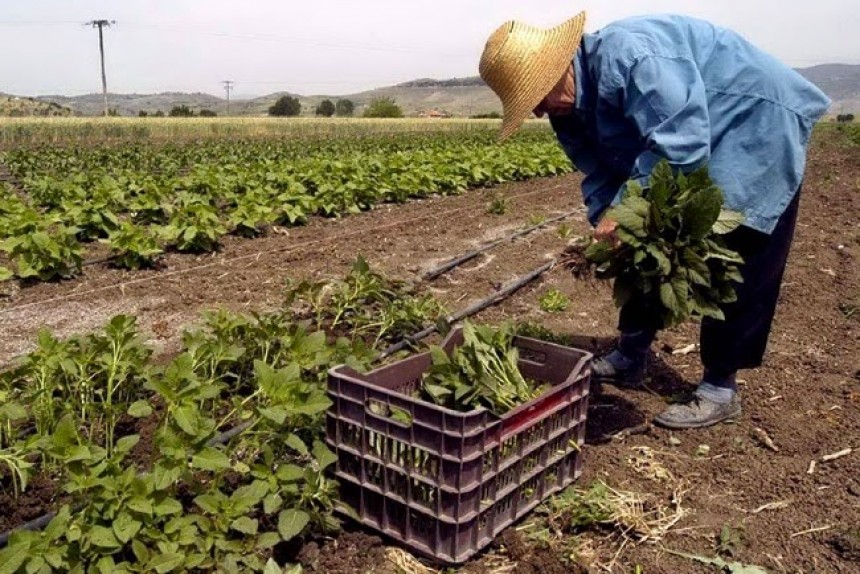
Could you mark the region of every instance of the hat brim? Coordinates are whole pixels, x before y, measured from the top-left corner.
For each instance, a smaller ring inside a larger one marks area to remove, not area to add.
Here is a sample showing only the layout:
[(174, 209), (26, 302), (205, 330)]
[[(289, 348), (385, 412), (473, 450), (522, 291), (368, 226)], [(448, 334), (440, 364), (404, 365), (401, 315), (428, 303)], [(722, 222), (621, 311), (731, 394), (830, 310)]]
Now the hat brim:
[(534, 109), (555, 86), (572, 63), (573, 57), (582, 39), (586, 13), (582, 13), (553, 28), (539, 32), (544, 36), (540, 40), (541, 50), (536, 53), (528, 54), (523, 66), (523, 73), (517, 84), (517, 89), (501, 98), (503, 107), (503, 119), (499, 140), (504, 141), (516, 132)]

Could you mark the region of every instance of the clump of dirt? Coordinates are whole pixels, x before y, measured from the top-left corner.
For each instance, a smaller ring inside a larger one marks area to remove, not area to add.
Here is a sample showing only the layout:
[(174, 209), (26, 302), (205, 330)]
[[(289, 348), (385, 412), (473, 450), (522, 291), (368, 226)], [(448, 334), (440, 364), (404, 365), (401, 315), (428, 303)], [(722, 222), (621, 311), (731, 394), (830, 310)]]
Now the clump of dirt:
[(844, 531), (831, 540), (831, 545), (840, 557), (844, 560), (854, 562), (860, 562), (860, 528), (855, 528)]
[(561, 263), (566, 270), (570, 271), (574, 278), (582, 280), (594, 278), (594, 265), (585, 257), (585, 252), (587, 244), (580, 242), (568, 246), (562, 254)]
[(57, 485), (50, 477), (43, 474), (38, 474), (29, 481), (26, 489), (16, 500), (11, 492), (0, 494), (0, 518), (0, 532), (5, 532), (56, 509), (69, 498), (65, 495), (59, 496), (57, 490)]
[(580, 564), (572, 563), (563, 560), (560, 554), (552, 549), (549, 545), (541, 544), (535, 544), (524, 539), (520, 533), (512, 529), (507, 529), (501, 536), (499, 542), (506, 550), (509, 559), (516, 563), (511, 574), (588, 574), (588, 570)]
[(393, 571), (387, 567), (384, 547), (380, 538), (360, 532), (345, 532), (336, 539), (325, 542), (321, 546), (314, 542), (310, 542), (304, 545), (296, 556), (296, 560), (302, 565), (306, 572), (312, 573), (341, 574), (381, 574)]

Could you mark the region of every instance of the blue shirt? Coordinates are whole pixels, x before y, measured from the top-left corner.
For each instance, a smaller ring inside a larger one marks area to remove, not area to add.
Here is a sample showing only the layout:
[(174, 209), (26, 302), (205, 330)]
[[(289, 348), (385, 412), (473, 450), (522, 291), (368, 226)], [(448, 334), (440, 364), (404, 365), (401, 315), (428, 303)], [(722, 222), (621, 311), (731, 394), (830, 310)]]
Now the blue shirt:
[(664, 157), (675, 168), (686, 172), (707, 165), (714, 181), (723, 191), (726, 207), (744, 213), (746, 226), (769, 234), (798, 189), (803, 177), (808, 142), (814, 125), (831, 103), (827, 96), (793, 70), (749, 43), (736, 33), (693, 18), (679, 16), (635, 17), (610, 24), (596, 33), (584, 35), (581, 46), (573, 58), (576, 95), (575, 110), (571, 115), (550, 118), (556, 135), (574, 165), (585, 174), (582, 191), (591, 224), (596, 225), (605, 209), (621, 198), (628, 178), (645, 183), (654, 166)]

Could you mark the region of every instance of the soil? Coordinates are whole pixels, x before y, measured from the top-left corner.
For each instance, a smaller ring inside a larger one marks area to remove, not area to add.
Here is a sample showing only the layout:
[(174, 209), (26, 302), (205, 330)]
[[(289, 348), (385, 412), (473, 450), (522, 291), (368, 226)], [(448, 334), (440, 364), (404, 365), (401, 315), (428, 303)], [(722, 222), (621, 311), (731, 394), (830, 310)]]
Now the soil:
[(397, 572), (385, 557), (385, 548), (381, 538), (360, 532), (345, 532), (335, 539), (327, 541), (321, 545), (315, 542), (311, 542), (305, 545), (296, 557), (296, 561), (302, 565), (305, 572), (325, 574), (347, 574), (360, 572), (364, 574), (393, 574)]
[(51, 511), (56, 510), (64, 501), (64, 497), (58, 497), (56, 484), (51, 477), (41, 474), (37, 474), (29, 480), (27, 488), (16, 500), (12, 494), (0, 493), (0, 533), (5, 533), (10, 529), (40, 517)]
[[(624, 392), (607, 387), (590, 401), (582, 487), (595, 480), (666, 503), (679, 494), (685, 516), (661, 539), (626, 545), (609, 571), (685, 574), (713, 571), (671, 551), (714, 557), (724, 525), (739, 535), (732, 559), (774, 572), (857, 573), (856, 538), (845, 537), (860, 526), (860, 313), (850, 310), (860, 303), (860, 150), (818, 137), (810, 153), (797, 231), (764, 366), (739, 375), (744, 411), (732, 424), (684, 432), (671, 432), (646, 424), (679, 393), (692, 389), (701, 373), (698, 352), (687, 348), (699, 339), (696, 324), (685, 325), (660, 334), (646, 391)], [(0, 364), (32, 348), (37, 328), (45, 325), (64, 335), (97, 329), (114, 313), (136, 313), (151, 343), (165, 352), (176, 348), (180, 331), (197, 319), (201, 310), (222, 306), (234, 309), (266, 309), (278, 306), (286, 281), (341, 276), (360, 252), (371, 266), (394, 278), (418, 281), (423, 271), (480, 244), (528, 225), (532, 216), (547, 217), (577, 209), (566, 222), (573, 235), (561, 238), (557, 226), (501, 246), (432, 282), (428, 289), (452, 310), (460, 309), (561, 253), (571, 239), (589, 233), (579, 195), (580, 176), (575, 174), (398, 205), (388, 205), (344, 219), (315, 219), (306, 226), (251, 240), (228, 237), (219, 253), (198, 257), (170, 253), (165, 270), (129, 273), (99, 263), (86, 268), (84, 276), (73, 281), (27, 286), (0, 300)], [(582, 347), (599, 350), (612, 343), (617, 317), (608, 283), (579, 278), (560, 266), (478, 317), (478, 321), (526, 320), (571, 337)], [(355, 532), (324, 543), (306, 546), (299, 557), (308, 572), (380, 572), (385, 544), (371, 535)], [(491, 549), (461, 570), (471, 572), (491, 571), (499, 559), (509, 560), (506, 572), (576, 572), (547, 547), (526, 544), (522, 551), (505, 534), (506, 548)], [(568, 294), (572, 305), (562, 314), (541, 311), (538, 298), (551, 287)], [(593, 563), (610, 564), (619, 545), (602, 534), (592, 536)], [(32, 517), (40, 513), (38, 478), (18, 507)], [(495, 194), (509, 198), (505, 215), (488, 215), (485, 208)], [(823, 456), (851, 448), (849, 455), (825, 463)], [(778, 450), (763, 444), (765, 434)]]

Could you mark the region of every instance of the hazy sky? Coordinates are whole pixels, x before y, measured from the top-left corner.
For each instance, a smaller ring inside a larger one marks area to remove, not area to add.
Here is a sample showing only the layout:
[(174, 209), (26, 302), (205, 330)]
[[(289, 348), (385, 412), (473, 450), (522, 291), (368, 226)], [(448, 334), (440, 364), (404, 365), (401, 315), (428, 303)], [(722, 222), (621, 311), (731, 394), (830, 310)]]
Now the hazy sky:
[(590, 14), (586, 29), (592, 31), (615, 19), (642, 13), (679, 12), (702, 17), (737, 30), (790, 65), (800, 67), (824, 63), (860, 63), (860, 41), (857, 36), (860, 8), (859, 0), (815, 0), (811, 2), (780, 0), (603, 0), (566, 3), (558, 0), (323, 0), (299, 2), (284, 0), (0, 0), (0, 92), (24, 95), (57, 94), (72, 95), (100, 91), (97, 31), (82, 24), (92, 19), (116, 20), (116, 25), (105, 31), (108, 89), (113, 92), (200, 91), (222, 95), (221, 79), (235, 80), (235, 95), (258, 95), (282, 90), (303, 94), (345, 94), (422, 77), (447, 78), (477, 74), (477, 63), (487, 36), (506, 19), (520, 19), (539, 26), (553, 26), (583, 9)]

